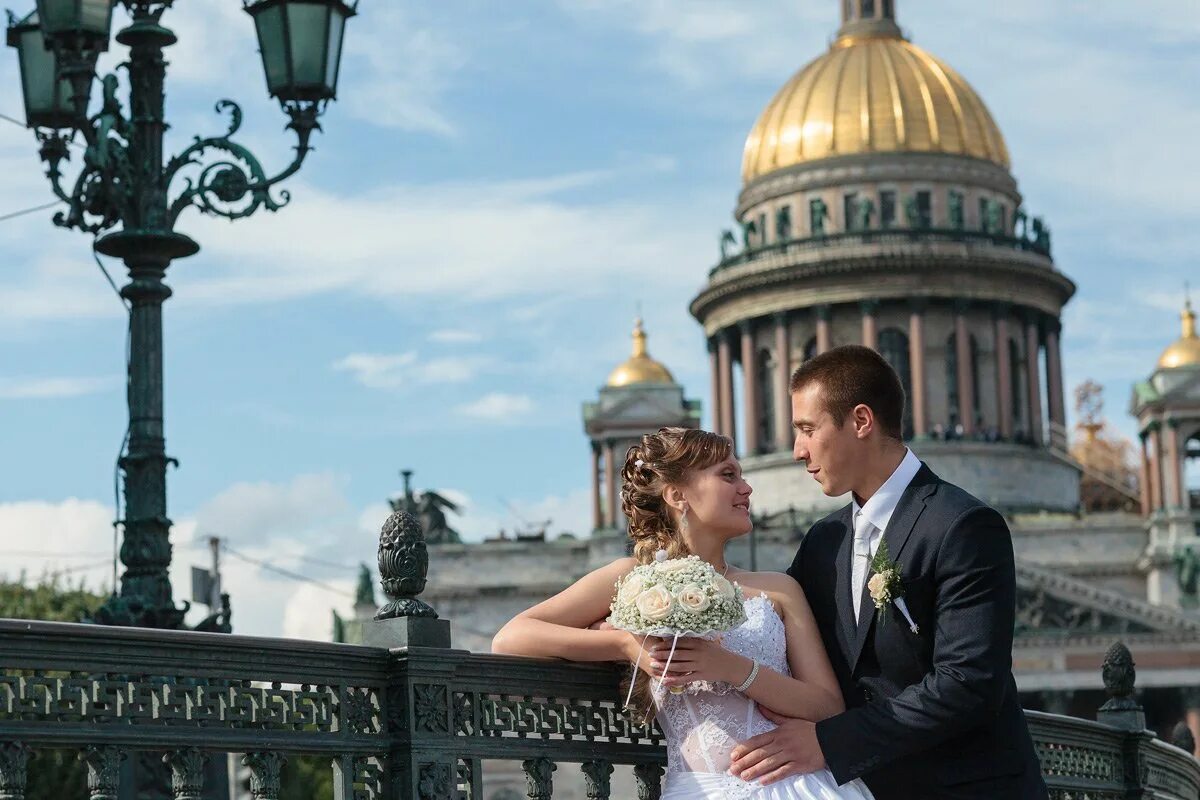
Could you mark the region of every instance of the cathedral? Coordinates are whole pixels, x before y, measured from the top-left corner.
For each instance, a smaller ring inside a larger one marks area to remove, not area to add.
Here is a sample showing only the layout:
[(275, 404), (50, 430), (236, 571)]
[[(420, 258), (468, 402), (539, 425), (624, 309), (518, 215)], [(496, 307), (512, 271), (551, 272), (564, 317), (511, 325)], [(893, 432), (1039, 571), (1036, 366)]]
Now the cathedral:
[(955, 69), (908, 39), (898, 26), (892, 0), (840, 0), (842, 23), (828, 49), (789, 78), (748, 130), (732, 230), (723, 232), (717, 263), (695, 265), (709, 277), (688, 308), (706, 337), (711, 380), (706, 414), (652, 352), (642, 320), (635, 322), (631, 356), (614, 369), (596, 399), (583, 405), (583, 427), (589, 443), (594, 532), (588, 538), (431, 545), (430, 585), (423, 597), (454, 623), (455, 647), (487, 651), (493, 634), (508, 618), (624, 552), (625, 538), (619, 504), (619, 469), (631, 441), (664, 425), (707, 426), (732, 438), (753, 491), (755, 532), (730, 546), (730, 559), (748, 569), (783, 570), (811, 522), (850, 501), (827, 497), (793, 460), (788, 379), (802, 361), (839, 344), (863, 344), (877, 349), (899, 373), (908, 399), (904, 422), (906, 442), (935, 472), (999, 509), (1010, 522), (1018, 563), (1018, 626), (1012, 664), (1025, 707), (1092, 718), (1103, 699), (1100, 668), (1106, 648), (1119, 638), (1133, 651), (1149, 727), (1166, 736), (1183, 720), (1200, 740), (1200, 486), (1187, 481), (1200, 465), (1200, 346), (1190, 302), (1182, 310), (1180, 335), (1132, 389), (1128, 411), (1138, 420), (1139, 442), (1123, 450), (1093, 414), (1074, 432), (1068, 430), (1061, 346), (1062, 312), (1077, 287), (1054, 260), (1049, 225), (1024, 205), (1002, 132), (980, 96)]

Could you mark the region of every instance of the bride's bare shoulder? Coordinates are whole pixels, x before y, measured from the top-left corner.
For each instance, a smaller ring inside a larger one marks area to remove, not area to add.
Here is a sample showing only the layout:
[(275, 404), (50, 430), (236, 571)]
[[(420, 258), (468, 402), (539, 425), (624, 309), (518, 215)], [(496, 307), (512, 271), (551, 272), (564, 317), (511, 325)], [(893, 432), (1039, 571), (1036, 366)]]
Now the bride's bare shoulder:
[(785, 608), (797, 602), (804, 602), (803, 592), (799, 584), (789, 575), (779, 572), (752, 572), (746, 571), (730, 577), (736, 579), (743, 588), (743, 593), (748, 597), (765, 592), (777, 607)]

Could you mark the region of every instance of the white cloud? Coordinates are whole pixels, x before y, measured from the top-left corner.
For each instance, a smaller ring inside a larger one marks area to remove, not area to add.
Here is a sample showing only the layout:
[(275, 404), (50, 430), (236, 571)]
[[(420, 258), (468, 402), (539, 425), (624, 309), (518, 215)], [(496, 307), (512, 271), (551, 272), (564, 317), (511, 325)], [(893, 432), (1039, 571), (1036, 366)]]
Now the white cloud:
[(55, 377), (53, 378), (38, 378), (18, 379), (0, 378), (0, 399), (48, 399), (78, 397), (105, 391), (118, 384), (119, 379), (112, 377)]
[(480, 420), (507, 423), (512, 423), (532, 412), (534, 407), (532, 399), (528, 395), (493, 392), (458, 407), (457, 412), (465, 416)]
[(17, 580), (23, 572), (32, 581), (47, 573), (60, 573), (73, 584), (83, 580), (88, 588), (94, 591), (111, 587), (112, 521), (114, 515), (112, 506), (89, 500), (70, 498), (60, 502), (34, 501), (0, 503), (0, 579)]
[(347, 355), (333, 364), (334, 370), (351, 373), (355, 380), (363, 386), (376, 389), (401, 389), (414, 383), (428, 384), (465, 382), (473, 378), (482, 364), (482, 360), (476, 357), (443, 357), (421, 361), (416, 351), (395, 354), (380, 354), (358, 353)]
[(382, 126), (447, 136), (455, 135), (456, 127), (442, 107), (442, 96), (453, 83), (454, 76), (467, 64), (465, 52), (438, 30), (415, 23), (413, 11), (395, 3), (364, 5), (359, 17), (348, 21), (342, 71), (339, 81), (340, 100), (356, 117)]
[(278, 540), (304, 545), (318, 542), (336, 532), (341, 533), (353, 527), (353, 514), (344, 493), (345, 479), (328, 473), (298, 475), (285, 483), (274, 482), (238, 483), (224, 490), (202, 506), (196, 514), (196, 529), (199, 537), (216, 536), (229, 539), (234, 548), (263, 545)]
[(448, 344), (465, 344), (482, 342), (483, 338), (480, 334), (472, 331), (457, 329), (440, 329), (430, 333), (428, 337), (429, 341), (437, 343)]

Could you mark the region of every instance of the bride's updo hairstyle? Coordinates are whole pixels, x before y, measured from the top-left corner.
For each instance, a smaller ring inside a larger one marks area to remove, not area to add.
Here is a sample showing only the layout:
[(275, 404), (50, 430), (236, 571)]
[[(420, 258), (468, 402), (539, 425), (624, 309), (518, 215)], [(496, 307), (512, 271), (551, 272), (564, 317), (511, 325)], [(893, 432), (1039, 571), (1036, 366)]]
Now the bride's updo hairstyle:
[(629, 522), (629, 535), (633, 542), (633, 556), (639, 564), (651, 563), (657, 550), (664, 549), (670, 558), (688, 555), (689, 551), (678, 533), (677, 524), (663, 496), (666, 486), (683, 486), (693, 471), (706, 469), (728, 458), (733, 450), (732, 441), (727, 437), (707, 431), (678, 427), (663, 427), (658, 432), (643, 435), (640, 443), (629, 448), (622, 472), (621, 504), (623, 513)]

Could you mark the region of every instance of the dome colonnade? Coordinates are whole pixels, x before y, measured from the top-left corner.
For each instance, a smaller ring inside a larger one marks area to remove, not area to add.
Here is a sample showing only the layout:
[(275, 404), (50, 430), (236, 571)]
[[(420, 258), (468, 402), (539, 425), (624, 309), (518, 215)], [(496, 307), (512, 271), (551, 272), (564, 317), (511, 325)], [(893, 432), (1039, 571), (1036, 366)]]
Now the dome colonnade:
[[(1054, 454), (1066, 452), (1066, 421), (1060, 338), (1062, 308), (1076, 290), (1073, 282), (1054, 267), (1047, 224), (1025, 213), (1003, 136), (980, 97), (951, 67), (906, 39), (896, 23), (894, 3), (850, 0), (841, 3), (843, 23), (830, 49), (796, 73), (767, 105), (747, 138), (743, 156), (743, 185), (734, 214), (741, 231), (721, 233), (721, 258), (689, 308), (708, 337), (714, 429), (736, 438), (741, 456), (752, 459), (791, 452), (789, 377), (804, 360), (840, 344), (863, 344), (879, 350), (899, 372), (908, 398), (905, 437), (918, 442), (955, 442), (996, 446), (988, 456), (972, 457), (978, 472), (984, 459), (1005, 453), (1014, 471), (1030, 459), (1050, 470), (1072, 469)], [(1072, 478), (1064, 474), (1055, 478), (1064, 511), (1070, 505)]]
[(1188, 299), (1181, 314), (1181, 336), (1162, 353), (1150, 378), (1134, 386), (1129, 410), (1137, 418), (1141, 448), (1141, 508), (1148, 521), (1149, 540), (1141, 565), (1147, 571), (1148, 594), (1152, 602), (1180, 605), (1183, 595), (1200, 600), (1200, 485), (1192, 486), (1188, 484), (1188, 464), (1195, 463), (1200, 467), (1200, 338), (1196, 333), (1195, 314)]

